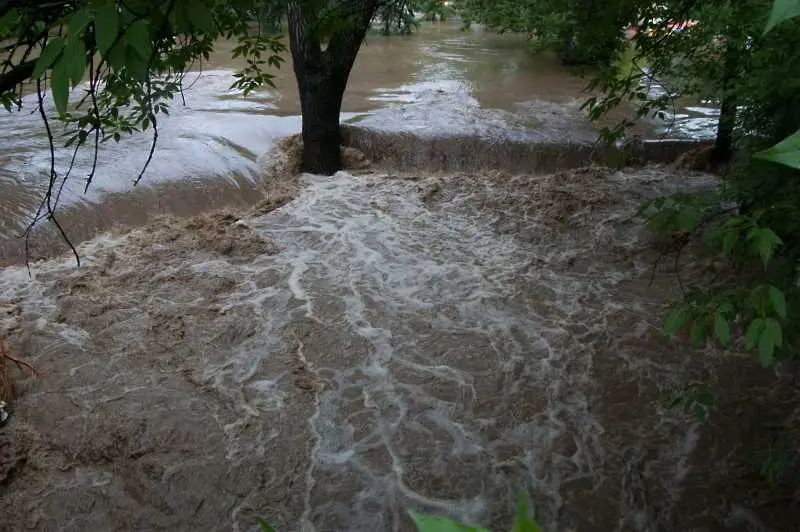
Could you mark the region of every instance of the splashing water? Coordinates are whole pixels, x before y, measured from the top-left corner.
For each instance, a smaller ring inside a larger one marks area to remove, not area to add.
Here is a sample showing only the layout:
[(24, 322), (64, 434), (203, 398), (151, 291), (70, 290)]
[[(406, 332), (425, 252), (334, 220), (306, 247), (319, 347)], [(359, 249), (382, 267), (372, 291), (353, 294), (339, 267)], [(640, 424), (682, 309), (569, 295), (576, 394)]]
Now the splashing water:
[(21, 397), (13, 430), (38, 469), (16, 479), (5, 497), (9, 507), (41, 525), (69, 518), (72, 527), (108, 528), (122, 519), (148, 529), (185, 526), (246, 529), (254, 514), (265, 515), (282, 530), (410, 530), (406, 508), (450, 515), (499, 529), (509, 521), (519, 491), (530, 494), (540, 520), (561, 530), (611, 529), (655, 530), (679, 516), (688, 498), (684, 487), (698, 441), (696, 426), (662, 412), (656, 403), (664, 387), (696, 370), (657, 334), (659, 310), (670, 293), (666, 279), (648, 287), (651, 253), (631, 215), (644, 197), (713, 182), (644, 168), (635, 172), (575, 171), (549, 176), (467, 175), (431, 178), (338, 174), (330, 178), (308, 176), (297, 200), (263, 217), (239, 221), (231, 216), (151, 226), (121, 237), (95, 239), (82, 248), (88, 266), (74, 272), (66, 262), (44, 262), (30, 281), (21, 269), (7, 268), (0, 276), (0, 297), (20, 303), (19, 327), (9, 329), (11, 344), (48, 372), (36, 389)]

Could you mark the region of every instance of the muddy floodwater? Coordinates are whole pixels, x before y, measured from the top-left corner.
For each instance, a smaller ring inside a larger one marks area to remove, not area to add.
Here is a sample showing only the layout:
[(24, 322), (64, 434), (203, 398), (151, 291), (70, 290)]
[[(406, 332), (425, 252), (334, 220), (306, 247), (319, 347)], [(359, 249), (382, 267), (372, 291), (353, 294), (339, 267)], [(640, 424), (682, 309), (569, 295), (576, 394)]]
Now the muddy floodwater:
[[(0, 270), (0, 334), (10, 354), (33, 365), (38, 376), (1, 359), (16, 388), (11, 417), (0, 433), (0, 530), (83, 530), (257, 531), (256, 517), (264, 517), (279, 531), (412, 531), (408, 509), (446, 515), (497, 531), (506, 530), (521, 494), (547, 531), (793, 531), (800, 520), (795, 477), (770, 489), (759, 477), (752, 453), (763, 446), (757, 427), (800, 415), (793, 375), (762, 369), (746, 354), (691, 350), (682, 339), (667, 340), (661, 332), (664, 307), (681, 293), (674, 271), (635, 215), (641, 201), (663, 194), (714, 187), (718, 178), (672, 165), (678, 144), (647, 145), (644, 160), (609, 169), (593, 144), (595, 130), (579, 114), (582, 82), (547, 58), (530, 59), (519, 40), (442, 25), (408, 38), (368, 38), (345, 98), (345, 170), (330, 177), (297, 174), (298, 141), (281, 141), (300, 127), (290, 71), (280, 73), (277, 90), (245, 100), (229, 93), (230, 65), (216, 57), (164, 124), (163, 141), (143, 186), (129, 190), (149, 140), (139, 136), (105, 150), (96, 188), (84, 196), (77, 183), (64, 197), (63, 220), (79, 241), (80, 269), (67, 254)], [(31, 211), (46, 160), (33, 117), (1, 116), (3, 233), (8, 237)], [(708, 381), (718, 391), (716, 409), (707, 423), (665, 406), (677, 387), (693, 381)], [(50, 256), (51, 235), (42, 232), (34, 252)], [(689, 276), (700, 271), (689, 250), (680, 265)], [(20, 249), (7, 239), (3, 257), (13, 261)], [(648, 124), (641, 131), (656, 138), (664, 124)]]
[[(580, 110), (586, 81), (548, 56), (531, 57), (522, 38), (474, 30), (461, 31), (456, 23), (423, 25), (415, 35), (404, 37), (368, 36), (357, 59), (344, 99), (342, 120), (389, 131), (429, 136), (473, 136), (500, 142), (511, 139), (550, 143), (594, 142), (596, 127), (588, 123)], [(202, 212), (213, 206), (251, 204), (262, 194), (264, 154), (278, 139), (300, 131), (299, 104), (295, 80), (289, 62), (276, 72), (276, 88), (260, 90), (246, 99), (229, 89), (237, 64), (230, 59), (232, 44), (222, 42), (208, 62), (199, 65), (185, 78), (185, 102), (175, 101), (168, 117), (161, 116), (158, 149), (141, 185), (132, 192), (131, 184), (144, 164), (152, 140), (148, 133), (105, 144), (99, 154), (97, 174), (90, 189), (84, 193), (85, 178), (93, 164), (91, 149), (78, 152), (70, 178), (61, 196), (61, 218), (68, 234), (78, 242), (114, 225), (137, 225), (161, 213), (186, 214)], [(0, 217), (0, 262), (18, 261), (22, 244), (16, 239), (40, 201), (49, 171), (49, 152), (34, 98), (28, 97), (21, 113), (0, 113), (0, 196), (4, 205)], [(705, 138), (713, 132), (706, 115), (715, 111), (698, 106), (681, 110), (672, 121), (642, 125), (638, 132), (650, 137)], [(34, 257), (46, 255), (60, 240), (43, 236), (32, 243)], [(73, 152), (65, 148), (56, 152), (59, 176), (69, 167)], [(625, 110), (610, 117), (608, 122), (621, 118)], [(57, 142), (63, 131), (54, 130)]]

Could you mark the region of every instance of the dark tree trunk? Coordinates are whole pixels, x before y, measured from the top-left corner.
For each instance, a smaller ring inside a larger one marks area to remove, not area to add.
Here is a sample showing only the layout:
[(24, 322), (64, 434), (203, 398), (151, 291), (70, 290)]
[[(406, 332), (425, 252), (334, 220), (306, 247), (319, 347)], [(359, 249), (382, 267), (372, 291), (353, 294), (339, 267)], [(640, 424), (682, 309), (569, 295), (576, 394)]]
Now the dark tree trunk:
[(564, 65), (571, 65), (574, 61), (575, 50), (574, 41), (574, 29), (570, 27), (562, 30), (562, 45), (560, 53), (561, 60)]
[(724, 95), (720, 111), (720, 115), (714, 147), (711, 154), (712, 163), (717, 165), (729, 163), (733, 155), (733, 141), (737, 109), (736, 104), (728, 94)]
[(738, 56), (733, 45), (728, 45), (724, 53), (722, 89), (723, 94), (715, 144), (711, 154), (711, 163), (715, 165), (725, 165), (732, 159), (733, 153), (734, 134), (737, 115), (737, 104), (731, 93), (731, 88), (738, 74)]
[(378, 0), (348, 0), (340, 2), (339, 12), (334, 15), (346, 22), (341, 29), (329, 36), (327, 47), (324, 51), (316, 28), (321, 27), (309, 0), (289, 0), (288, 19), (292, 59), (301, 99), (303, 151), (302, 170), (311, 173), (330, 175), (341, 169), (341, 137), (339, 121), (343, 95), (352, 66), (378, 4)]

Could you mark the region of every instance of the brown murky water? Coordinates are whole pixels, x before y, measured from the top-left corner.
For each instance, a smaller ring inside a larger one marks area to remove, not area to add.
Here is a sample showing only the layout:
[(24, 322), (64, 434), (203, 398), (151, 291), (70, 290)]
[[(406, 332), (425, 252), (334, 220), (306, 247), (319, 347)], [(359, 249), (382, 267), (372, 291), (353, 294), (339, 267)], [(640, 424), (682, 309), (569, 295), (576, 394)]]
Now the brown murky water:
[[(0, 329), (13, 353), (36, 365), (43, 375), (35, 381), (16, 371), (21, 393), (9, 427), (0, 433), (0, 496), (8, 529), (115, 530), (255, 530), (255, 516), (266, 516), (280, 531), (411, 531), (406, 509), (446, 514), (504, 531), (519, 493), (525, 494), (548, 531), (789, 530), (799, 516), (789, 483), (773, 494), (752, 480), (753, 468), (746, 464), (753, 429), (768, 418), (781, 419), (799, 403), (790, 376), (760, 370), (752, 358), (691, 351), (660, 336), (660, 312), (677, 290), (671, 272), (650, 273), (656, 253), (633, 213), (648, 196), (712, 185), (712, 177), (653, 168), (617, 171), (596, 168), (538, 175), (494, 171), (434, 173), (422, 168), (401, 174), (369, 171), (303, 178), (295, 200), (263, 216), (210, 215), (183, 221), (170, 218), (127, 234), (95, 238), (80, 247), (85, 263), (79, 270), (67, 259), (39, 263), (31, 280), (23, 267), (7, 268), (0, 274)], [(691, 379), (712, 379), (720, 391), (718, 408), (710, 426), (662, 406), (672, 386)]]
[[(531, 57), (520, 37), (497, 35), (476, 30), (461, 32), (455, 24), (424, 25), (415, 35), (404, 37), (369, 36), (360, 53), (344, 97), (344, 119), (385, 131), (408, 132), (426, 136), (473, 136), (501, 141), (511, 138), (533, 142), (592, 141), (593, 129), (579, 112), (585, 82), (547, 56)], [(89, 151), (79, 153), (71, 178), (64, 191), (61, 203), (67, 233), (78, 242), (116, 223), (141, 223), (160, 212), (202, 212), (210, 207), (256, 200), (263, 186), (263, 155), (276, 140), (299, 130), (297, 89), (289, 63), (277, 72), (276, 90), (264, 90), (245, 99), (229, 90), (235, 65), (230, 59), (230, 44), (222, 42), (210, 61), (187, 83), (186, 105), (174, 104), (170, 117), (161, 118), (159, 147), (141, 186), (149, 191), (131, 195), (130, 205), (121, 200), (120, 193), (128, 193), (148, 151), (150, 136), (139, 135), (102, 147), (97, 178), (87, 194), (82, 188), (92, 160)], [(38, 115), (30, 114), (34, 102), (28, 101), (22, 113), (0, 114), (0, 190), (3, 208), (0, 217), (0, 261), (16, 260), (21, 252), (21, 243), (13, 241), (38, 203), (50, 161)], [(66, 170), (72, 153), (67, 150), (58, 151), (58, 170)], [(49, 249), (53, 240), (42, 235), (38, 249)], [(160, 198), (144, 205), (139, 196)], [(115, 216), (106, 217), (112, 203)], [(178, 210), (164, 206), (181, 205)]]
[[(529, 59), (518, 40), (441, 26), (408, 38), (370, 38), (359, 58), (345, 103), (345, 119), (370, 128), (346, 128), (347, 141), (381, 163), (359, 171), (294, 180), (286, 154), (269, 148), (300, 125), (290, 71), (281, 72), (277, 90), (244, 100), (226, 92), (231, 79), (222, 59), (214, 59), (164, 125), (165, 139), (143, 187), (128, 191), (148, 139), (136, 138), (105, 151), (96, 189), (86, 198), (77, 187), (68, 190), (62, 219), (80, 240), (114, 223), (137, 225), (157, 214), (188, 214), (227, 204), (233, 211), (185, 219), (168, 217), (126, 233), (103, 234), (81, 244), (82, 269), (65, 257), (35, 263), (31, 278), (22, 266), (0, 269), (0, 333), (13, 353), (41, 370), (37, 380), (12, 367), (20, 391), (9, 426), (0, 430), (0, 530), (256, 530), (255, 516), (265, 516), (281, 531), (410, 531), (406, 509), (440, 513), (504, 531), (519, 493), (525, 494), (548, 531), (794, 530), (800, 513), (791, 481), (770, 492), (754, 478), (752, 432), (764, 421), (798, 420), (800, 402), (790, 376), (762, 370), (747, 356), (691, 351), (659, 333), (663, 306), (677, 294), (673, 273), (651, 269), (658, 252), (633, 214), (641, 201), (654, 195), (714, 185), (713, 177), (661, 167), (575, 169), (589, 161), (606, 161), (591, 143), (593, 132), (577, 111), (582, 83), (547, 58)], [(34, 119), (3, 117), (3, 231), (22, 220), (45, 161)], [(672, 386), (695, 379), (711, 380), (720, 392), (716, 414), (708, 426), (663, 406)], [(669, 161), (676, 146), (649, 145), (647, 156)], [(266, 196), (272, 201), (245, 215), (248, 206)]]

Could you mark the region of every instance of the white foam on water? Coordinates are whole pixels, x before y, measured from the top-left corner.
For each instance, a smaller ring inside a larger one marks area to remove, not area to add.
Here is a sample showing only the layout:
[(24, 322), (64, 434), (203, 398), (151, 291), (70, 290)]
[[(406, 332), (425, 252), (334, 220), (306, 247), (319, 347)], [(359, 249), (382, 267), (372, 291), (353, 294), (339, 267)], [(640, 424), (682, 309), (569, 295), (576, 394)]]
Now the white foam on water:
[[(294, 311), (268, 304), (276, 312), (294, 312), (284, 326), (299, 318), (325, 323), (335, 322), (343, 335), (359, 338), (368, 343), (368, 353), (334, 353), (314, 364), (339, 385), (320, 393), (316, 412), (310, 421), (316, 438), (313, 466), (308, 475), (313, 489), (327, 491), (335, 488), (324, 483), (328, 475), (345, 468), (362, 486), (356, 507), (348, 507), (331, 492), (329, 502), (312, 508), (309, 495), (303, 529), (310, 527), (312, 513), (336, 514), (354, 529), (390, 529), (398, 524), (383, 522), (384, 514), (366, 508), (411, 505), (456, 515), (474, 523), (483, 515), (503, 481), (486, 457), (505, 445), (526, 449), (523, 459), (534, 473), (529, 482), (556, 506), (561, 502), (560, 486), (571, 477), (589, 475), (595, 464), (602, 462), (601, 427), (592, 415), (582, 389), (590, 380), (589, 374), (567, 375), (559, 368), (565, 356), (589, 356), (563, 352), (553, 344), (548, 329), (563, 338), (562, 324), (547, 326), (517, 293), (519, 277), (530, 259), (511, 237), (500, 237), (490, 228), (491, 219), (480, 220), (454, 203), (434, 210), (423, 204), (413, 184), (376, 177), (354, 177), (342, 172), (332, 177), (306, 176), (307, 187), (296, 201), (252, 223), (284, 248), (274, 259), (274, 266), (289, 271), (287, 288), (300, 304)], [(408, 481), (420, 473), (418, 466), (407, 462), (416, 450), (397, 440), (407, 431), (415, 432), (419, 446), (433, 448), (429, 474), (450, 476), (454, 461), (478, 460), (494, 485), (485, 492), (459, 494), (457, 486), (450, 497), (432, 496)], [(521, 388), (537, 388), (545, 409), (532, 419), (500, 428), (495, 437), (487, 437), (487, 428), (496, 426), (495, 418), (471, 415), (480, 401), (501, 404), (503, 395)], [(498, 389), (495, 397), (475, 388), (481, 379), (493, 378), (509, 368), (523, 369), (525, 378), (508, 379), (509, 390)], [(568, 456), (558, 456), (557, 441), (570, 430), (579, 430), (580, 448)], [(357, 440), (347, 419), (368, 413), (373, 429)], [(378, 449), (387, 454), (391, 468), (376, 468), (363, 458)], [(436, 396), (438, 385), (461, 390), (447, 400)], [(361, 406), (357, 407), (342, 392), (355, 387), (360, 390)], [(343, 308), (340, 313), (330, 314), (329, 300), (336, 300)], [(432, 429), (450, 443), (431, 443)], [(439, 351), (423, 344), (430, 340), (443, 346)], [(555, 290), (575, 291), (575, 286), (561, 286)], [(410, 380), (404, 371), (421, 380)]]

